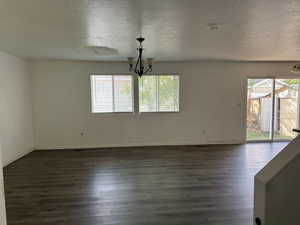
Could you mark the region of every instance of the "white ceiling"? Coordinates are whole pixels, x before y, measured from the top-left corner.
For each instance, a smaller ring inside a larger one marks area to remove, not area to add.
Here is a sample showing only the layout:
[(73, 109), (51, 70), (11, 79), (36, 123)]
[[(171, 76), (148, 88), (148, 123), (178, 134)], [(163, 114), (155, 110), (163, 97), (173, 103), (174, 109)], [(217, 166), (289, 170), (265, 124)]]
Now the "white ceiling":
[[(141, 34), (146, 38), (145, 46), (147, 56), (153, 56), (157, 60), (261, 60), (300, 60), (300, 0), (0, 0), (0, 50), (19, 56), (36, 59), (43, 58), (93, 60), (124, 60), (128, 56), (135, 56), (136, 44), (135, 38)], [(219, 29), (210, 30), (208, 24), (219, 23)], [(88, 49), (89, 45), (106, 47), (95, 49)]]

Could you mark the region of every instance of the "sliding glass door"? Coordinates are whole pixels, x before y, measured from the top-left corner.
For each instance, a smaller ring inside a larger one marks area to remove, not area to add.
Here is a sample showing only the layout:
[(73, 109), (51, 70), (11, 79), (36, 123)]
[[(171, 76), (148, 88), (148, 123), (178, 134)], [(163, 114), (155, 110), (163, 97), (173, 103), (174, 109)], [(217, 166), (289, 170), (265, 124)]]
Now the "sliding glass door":
[(247, 113), (247, 141), (258, 141), (289, 140), (295, 137), (295, 133), (291, 130), (298, 127), (299, 109), (299, 101), (298, 97), (299, 89), (299, 79), (248, 79)]
[(299, 79), (276, 79), (275, 86), (275, 97), (274, 102), (275, 100), (274, 109), (274, 139), (290, 139), (294, 138), (296, 134), (291, 130), (294, 128), (298, 128), (298, 118), (299, 118), (298, 114), (299, 102), (298, 98), (299, 88)]
[(271, 127), (272, 121), (272, 101), (273, 79), (248, 79), (248, 85), (247, 108), (247, 140), (270, 140), (272, 137)]

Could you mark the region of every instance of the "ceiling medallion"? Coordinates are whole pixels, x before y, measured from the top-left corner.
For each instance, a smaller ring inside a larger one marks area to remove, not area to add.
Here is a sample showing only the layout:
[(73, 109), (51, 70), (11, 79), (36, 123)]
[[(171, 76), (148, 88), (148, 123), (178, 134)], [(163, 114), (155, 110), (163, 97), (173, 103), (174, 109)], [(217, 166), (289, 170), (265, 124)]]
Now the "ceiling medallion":
[(138, 54), (138, 56), (136, 62), (134, 57), (128, 57), (129, 71), (133, 72), (137, 74), (141, 77), (145, 74), (152, 71), (153, 59), (154, 58), (147, 58), (146, 61), (143, 57), (143, 53), (144, 49), (142, 43), (144, 40), (145, 42), (145, 38), (141, 37), (139, 37), (136, 39), (139, 43), (139, 47), (137, 48)]
[(300, 64), (295, 64), (297, 65), (294, 65), (291, 71), (293, 73), (300, 74)]

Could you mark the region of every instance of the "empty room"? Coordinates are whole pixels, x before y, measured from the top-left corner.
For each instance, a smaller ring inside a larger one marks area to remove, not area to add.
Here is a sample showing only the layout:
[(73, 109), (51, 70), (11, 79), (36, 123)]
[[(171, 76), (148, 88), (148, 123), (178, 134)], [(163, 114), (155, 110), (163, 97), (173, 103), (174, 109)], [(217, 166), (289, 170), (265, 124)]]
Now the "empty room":
[(300, 164), (300, 112), (300, 1), (290, 0), (112, 0), (0, 0), (0, 225), (300, 225), (300, 182), (299, 178)]

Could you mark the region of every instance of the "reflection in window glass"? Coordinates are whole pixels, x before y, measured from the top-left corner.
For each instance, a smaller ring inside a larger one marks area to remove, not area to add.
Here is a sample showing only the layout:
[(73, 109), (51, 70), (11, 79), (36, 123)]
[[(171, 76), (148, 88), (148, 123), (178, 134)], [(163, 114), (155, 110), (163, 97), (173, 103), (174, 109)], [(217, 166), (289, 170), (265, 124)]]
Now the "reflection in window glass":
[(150, 76), (146, 75), (139, 79), (139, 98), (140, 112), (174, 112), (179, 111), (179, 76), (175, 75), (168, 75), (154, 76), (156, 75)]
[(295, 137), (296, 133), (291, 130), (298, 127), (298, 101), (299, 83), (299, 79), (275, 79), (275, 88), (274, 121), (274, 139), (290, 139)]

